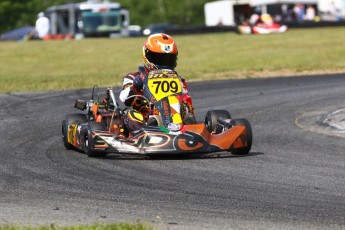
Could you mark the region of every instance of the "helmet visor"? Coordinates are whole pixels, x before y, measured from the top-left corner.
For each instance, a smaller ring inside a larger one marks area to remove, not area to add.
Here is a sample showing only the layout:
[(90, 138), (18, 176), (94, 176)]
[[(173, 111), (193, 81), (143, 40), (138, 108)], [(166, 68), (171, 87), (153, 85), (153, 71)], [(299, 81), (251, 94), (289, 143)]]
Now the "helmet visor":
[(153, 64), (158, 68), (166, 68), (171, 69), (173, 70), (176, 66), (177, 58), (177, 54), (165, 53), (159, 53), (151, 52), (150, 50), (146, 50), (146, 58)]

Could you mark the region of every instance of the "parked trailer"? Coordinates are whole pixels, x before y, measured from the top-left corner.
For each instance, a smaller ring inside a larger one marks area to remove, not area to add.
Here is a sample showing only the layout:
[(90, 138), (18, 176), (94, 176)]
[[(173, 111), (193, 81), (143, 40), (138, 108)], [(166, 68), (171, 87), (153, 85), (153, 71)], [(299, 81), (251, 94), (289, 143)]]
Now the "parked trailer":
[(253, 9), (250, 5), (250, 0), (239, 0), (235, 1), (229, 0), (222, 0), (218, 1), (209, 2), (204, 5), (205, 21), (206, 26), (236, 26), (239, 22), (243, 21), (247, 18), (253, 13)]
[(47, 16), (50, 18), (50, 35), (69, 35), (82, 37), (128, 36), (129, 17), (129, 13), (128, 9), (122, 7), (120, 3), (107, 1), (101, 2), (93, 0), (93, 1), (90, 0), (82, 3), (73, 3), (49, 7), (46, 11)]
[[(280, 15), (284, 22), (284, 18), (289, 12), (289, 8), (293, 8), (293, 6), (297, 4), (301, 4), (305, 7), (308, 5), (310, 5), (319, 12), (321, 4), (328, 6), (334, 1), (334, 5), (340, 9), (340, 1), (345, 1), (343, 0), (276, 0), (221, 0), (209, 2), (204, 5), (205, 21), (205, 25), (210, 27), (219, 26), (233, 26), (240, 25), (244, 22), (248, 20), (252, 14), (257, 13), (256, 10), (258, 10), (262, 13), (267, 13), (273, 16)], [(345, 15), (345, 10), (343, 10), (343, 15)]]

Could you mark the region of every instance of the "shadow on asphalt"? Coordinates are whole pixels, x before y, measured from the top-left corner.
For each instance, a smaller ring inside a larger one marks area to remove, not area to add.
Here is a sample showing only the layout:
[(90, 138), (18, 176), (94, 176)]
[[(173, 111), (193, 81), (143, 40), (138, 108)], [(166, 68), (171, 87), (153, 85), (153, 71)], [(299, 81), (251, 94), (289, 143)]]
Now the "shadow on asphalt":
[(211, 160), (215, 159), (234, 158), (239, 158), (252, 157), (260, 155), (261, 155), (265, 154), (261, 152), (250, 152), (249, 154), (245, 155), (234, 155), (230, 153), (224, 152), (218, 152), (220, 153), (202, 154), (182, 154), (184, 155), (179, 154), (171, 155), (163, 154), (151, 156), (138, 155), (124, 154), (110, 154), (100, 159), (113, 160)]

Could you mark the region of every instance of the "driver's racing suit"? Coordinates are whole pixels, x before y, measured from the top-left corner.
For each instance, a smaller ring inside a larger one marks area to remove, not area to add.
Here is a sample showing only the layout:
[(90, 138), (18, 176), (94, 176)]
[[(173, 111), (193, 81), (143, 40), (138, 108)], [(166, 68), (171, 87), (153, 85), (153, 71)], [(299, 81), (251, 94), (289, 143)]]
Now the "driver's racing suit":
[[(122, 87), (122, 91), (120, 92), (119, 99), (127, 106), (133, 108), (128, 110), (124, 118), (124, 123), (128, 133), (141, 129), (145, 123), (148, 119), (150, 110), (149, 112), (148, 102), (142, 98), (138, 97), (129, 97), (135, 95), (143, 95), (142, 85), (144, 80), (148, 73), (148, 70), (142, 66), (139, 66), (139, 71), (130, 73), (123, 77)], [(194, 109), (192, 103), (192, 99), (189, 94), (187, 85), (184, 79), (182, 79), (183, 89), (183, 102), (186, 106), (187, 110), (187, 114), (192, 115), (192, 119), (194, 119)]]

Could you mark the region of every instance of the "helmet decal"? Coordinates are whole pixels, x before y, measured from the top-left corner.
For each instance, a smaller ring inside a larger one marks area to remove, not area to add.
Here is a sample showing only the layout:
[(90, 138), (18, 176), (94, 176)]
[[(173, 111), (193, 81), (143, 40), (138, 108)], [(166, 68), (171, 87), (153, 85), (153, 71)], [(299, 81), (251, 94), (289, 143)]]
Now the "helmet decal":
[(161, 47), (161, 51), (166, 53), (170, 53), (174, 50), (173, 49), (174, 42), (170, 44), (164, 44), (160, 42), (157, 40), (156, 39), (156, 44), (160, 46)]
[(164, 51), (168, 53), (171, 52), (172, 48), (171, 49), (171, 45), (166, 45), (164, 49)]

